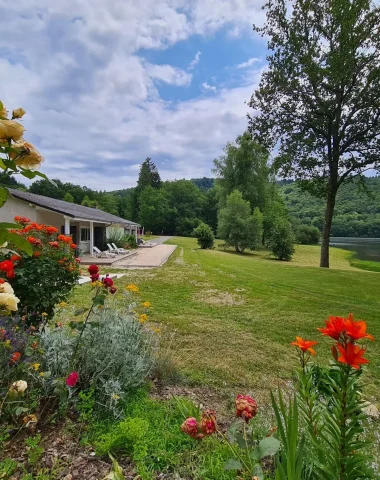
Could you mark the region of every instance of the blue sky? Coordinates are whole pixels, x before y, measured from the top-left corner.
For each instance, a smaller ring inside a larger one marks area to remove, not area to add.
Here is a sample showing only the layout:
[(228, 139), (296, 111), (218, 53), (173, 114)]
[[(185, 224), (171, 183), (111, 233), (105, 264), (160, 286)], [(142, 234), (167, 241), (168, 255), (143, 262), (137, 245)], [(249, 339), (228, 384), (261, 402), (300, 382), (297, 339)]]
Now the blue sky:
[(263, 23), (262, 2), (254, 0), (144, 0), (140, 3), (133, 0), (68, 0), (61, 2), (50, 0), (0, 0), (0, 16), (2, 23), (0, 58), (1, 83), (0, 98), (9, 110), (21, 106), (28, 112), (23, 121), (27, 131), (24, 138), (33, 142), (45, 157), (43, 171), (51, 177), (99, 189), (110, 190), (135, 186), (140, 163), (149, 155), (156, 164), (163, 179), (187, 178), (210, 176), (214, 158), (220, 155), (227, 141), (231, 141), (246, 128), (247, 101), (258, 82), (265, 64), (266, 46), (264, 41), (252, 32), (252, 23)]

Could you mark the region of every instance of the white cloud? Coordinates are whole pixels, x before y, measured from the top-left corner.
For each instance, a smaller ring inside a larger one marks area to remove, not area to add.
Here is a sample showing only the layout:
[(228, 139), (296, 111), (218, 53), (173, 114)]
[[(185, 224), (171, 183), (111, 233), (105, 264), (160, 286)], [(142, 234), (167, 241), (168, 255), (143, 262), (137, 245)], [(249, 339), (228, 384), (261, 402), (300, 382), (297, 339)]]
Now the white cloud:
[(217, 90), (216, 86), (211, 85), (206, 82), (203, 82), (201, 86), (202, 90), (206, 92), (207, 91), (213, 91), (215, 94)]
[(252, 57), (254, 58), (251, 58), (245, 62), (241, 63), (237, 65), (236, 66), (237, 69), (243, 69), (248, 68), (252, 66), (261, 60), (258, 58)]
[(195, 56), (193, 60), (191, 61), (189, 65), (188, 70), (192, 70), (199, 62), (200, 61), (201, 51), (198, 51)]
[(148, 64), (146, 68), (148, 74), (151, 78), (162, 81), (169, 84), (180, 86), (185, 86), (191, 84), (192, 74), (188, 73), (183, 70), (174, 67), (170, 65), (154, 65)]
[[(204, 81), (202, 91), (215, 93), (177, 102), (164, 101), (159, 94), (159, 82), (185, 87), (191, 83), (192, 74), (172, 65), (148, 63), (142, 56), (141, 49), (163, 49), (196, 35), (208, 35), (223, 27), (241, 32), (251, 30), (251, 23), (262, 18), (261, 3), (255, 0), (193, 0), (189, 2), (182, 0), (106, 0), (53, 2), (49, 0), (20, 0), (16, 2), (0, 2), (0, 17), (2, 21), (0, 70), (1, 74), (0, 97), (9, 110), (21, 106), (28, 112), (23, 120), (26, 130), (25, 138), (33, 142), (45, 157), (43, 171), (50, 176), (95, 188), (111, 190), (135, 185), (140, 162), (150, 155), (156, 162), (163, 178), (189, 178), (211, 174), (212, 160), (219, 155), (224, 144), (243, 131), (247, 124), (245, 101), (249, 99), (256, 81), (255, 76), (242, 86), (231, 89), (218, 89)], [(194, 68), (201, 55), (198, 51), (188, 69)]]

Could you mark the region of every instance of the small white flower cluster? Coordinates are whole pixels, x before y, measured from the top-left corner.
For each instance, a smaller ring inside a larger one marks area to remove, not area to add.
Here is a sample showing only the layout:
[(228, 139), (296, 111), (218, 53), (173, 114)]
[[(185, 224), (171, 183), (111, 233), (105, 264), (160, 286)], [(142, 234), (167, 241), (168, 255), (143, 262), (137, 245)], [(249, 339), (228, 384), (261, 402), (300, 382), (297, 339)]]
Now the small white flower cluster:
[(5, 282), (1, 284), (0, 285), (0, 308), (4, 308), (9, 311), (17, 311), (18, 307), (17, 305), (20, 301), (19, 298), (14, 295), (14, 291), (12, 287), (9, 283)]

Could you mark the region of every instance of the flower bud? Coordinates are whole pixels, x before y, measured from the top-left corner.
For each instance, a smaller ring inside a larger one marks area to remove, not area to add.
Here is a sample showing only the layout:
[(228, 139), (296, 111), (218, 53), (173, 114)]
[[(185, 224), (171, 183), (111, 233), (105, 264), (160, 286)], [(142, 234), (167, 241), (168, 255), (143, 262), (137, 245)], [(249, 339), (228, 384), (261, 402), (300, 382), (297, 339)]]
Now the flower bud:
[(236, 416), (244, 419), (246, 423), (257, 414), (257, 403), (251, 396), (238, 394), (235, 401), (236, 409)]

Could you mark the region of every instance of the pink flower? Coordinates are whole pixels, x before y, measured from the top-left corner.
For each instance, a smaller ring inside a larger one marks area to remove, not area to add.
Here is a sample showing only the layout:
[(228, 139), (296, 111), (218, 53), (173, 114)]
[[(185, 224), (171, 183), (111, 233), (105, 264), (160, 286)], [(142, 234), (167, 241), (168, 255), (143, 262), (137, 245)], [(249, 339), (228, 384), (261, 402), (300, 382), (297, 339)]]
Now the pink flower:
[(185, 420), (181, 426), (181, 430), (188, 435), (194, 438), (197, 438), (198, 432), (198, 423), (195, 417), (190, 417)]
[(257, 414), (257, 402), (251, 397), (247, 395), (238, 394), (235, 401), (236, 409), (236, 416), (241, 417), (247, 422)]
[(71, 388), (76, 386), (75, 385), (77, 384), (79, 377), (79, 376), (78, 372), (71, 372), (73, 373), (69, 374), (66, 380), (66, 385)]

